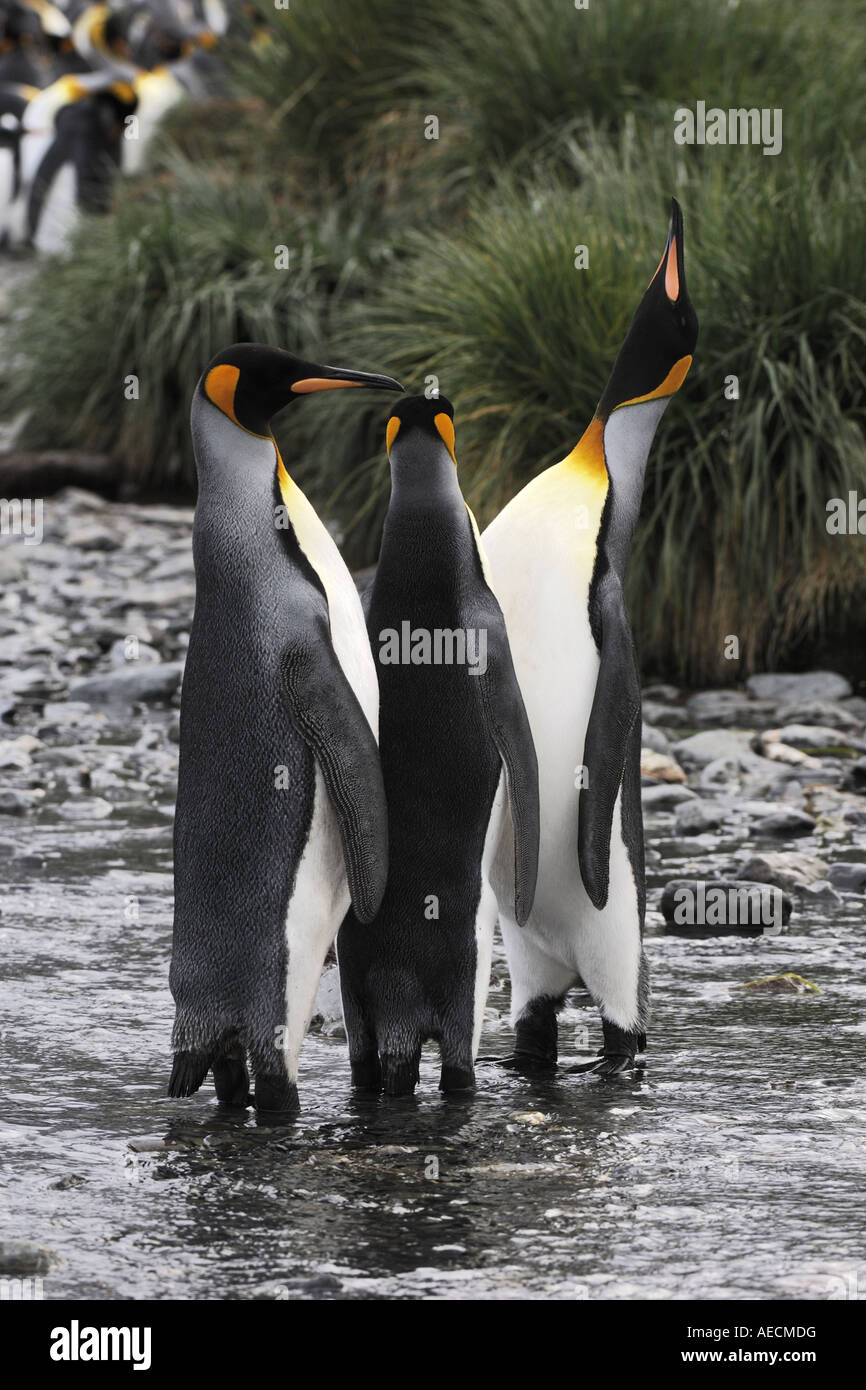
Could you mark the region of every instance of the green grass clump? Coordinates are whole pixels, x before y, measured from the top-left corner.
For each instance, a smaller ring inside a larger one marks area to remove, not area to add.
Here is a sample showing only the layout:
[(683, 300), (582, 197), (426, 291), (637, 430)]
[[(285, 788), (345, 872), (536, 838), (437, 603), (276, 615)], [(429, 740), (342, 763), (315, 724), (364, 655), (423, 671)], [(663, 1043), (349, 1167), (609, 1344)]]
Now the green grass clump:
[[(783, 657), (794, 643), (819, 634), (836, 606), (866, 599), (866, 566), (856, 539), (826, 535), (826, 500), (856, 487), (866, 497), (866, 257), (858, 232), (866, 207), (865, 182), (855, 166), (841, 166), (828, 184), (804, 163), (790, 183), (729, 162), (726, 173), (702, 161), (679, 183), (668, 146), (620, 149), (615, 160), (604, 141), (581, 151), (584, 178), (571, 190), (549, 175), (525, 183), (507, 176), (480, 202), (463, 236), (417, 236), (411, 256), (361, 311), (347, 300), (341, 349), (349, 357), (379, 352), (410, 389), (421, 390), (432, 373), (455, 406), (462, 485), (483, 523), (539, 469), (565, 455), (590, 419), (624, 333), (665, 242), (667, 194), (674, 187), (685, 207), (687, 280), (703, 325), (694, 368), (662, 421), (652, 454), (630, 576), (630, 600), (646, 663), (686, 680), (731, 678), (723, 653), (725, 635), (740, 636), (740, 674)], [(388, 477), (373, 403), (367, 418), (338, 409), (323, 421), (318, 492), (333, 488), (337, 504), (354, 515), (350, 554), (371, 558), (388, 494)], [(329, 465), (325, 441), (353, 427), (366, 462), (348, 483)], [(590, 269), (576, 271), (572, 252), (578, 242), (589, 246)], [(725, 381), (732, 374), (739, 379), (739, 400), (725, 399)]]

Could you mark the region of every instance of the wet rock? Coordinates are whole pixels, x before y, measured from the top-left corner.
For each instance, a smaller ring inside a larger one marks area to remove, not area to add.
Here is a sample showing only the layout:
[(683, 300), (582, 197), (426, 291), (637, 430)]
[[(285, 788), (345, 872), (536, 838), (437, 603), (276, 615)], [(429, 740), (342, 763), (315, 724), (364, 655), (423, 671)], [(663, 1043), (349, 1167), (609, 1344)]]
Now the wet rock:
[(667, 754), (670, 750), (670, 741), (661, 729), (655, 728), (643, 722), (641, 740), (642, 748), (649, 749), (658, 753)]
[(165, 1138), (161, 1135), (152, 1134), (137, 1137), (129, 1140), (127, 1146), (133, 1153), (144, 1153), (164, 1150), (169, 1147)]
[(180, 663), (160, 663), (119, 670), (78, 682), (70, 688), (70, 698), (93, 705), (129, 705), (169, 700), (175, 693), (180, 683), (183, 668)]
[[(852, 696), (838, 702), (841, 707), (856, 717), (860, 723), (866, 725), (866, 698), (859, 696)], [(828, 723), (833, 721), (826, 720)]]
[(849, 824), (856, 826), (866, 826), (866, 808), (849, 806), (844, 810), (843, 819)]
[(83, 1176), (75, 1174), (70, 1174), (49, 1185), (54, 1190), (65, 1191), (80, 1187), (86, 1184), (87, 1179)]
[(802, 674), (768, 673), (751, 676), (746, 683), (747, 690), (758, 698), (789, 703), (808, 701), (836, 701), (852, 695), (850, 683), (841, 675), (829, 672), (817, 671)]
[(658, 726), (676, 728), (681, 728), (688, 723), (681, 708), (662, 704), (649, 700), (644, 700), (642, 704), (643, 721), (653, 727)]
[(845, 784), (856, 791), (866, 790), (866, 757), (862, 757), (857, 759), (848, 767), (845, 780)]
[(791, 809), (770, 814), (759, 819), (751, 828), (755, 836), (770, 836), (788, 839), (813, 834), (817, 825), (815, 819), (807, 813)]
[(819, 880), (807, 885), (799, 890), (804, 899), (818, 902), (837, 903), (841, 901), (841, 896), (828, 880)]
[(317, 991), (310, 1028), (314, 1031), (320, 1031), (329, 1036), (335, 1035), (327, 1033), (327, 1029), (336, 1023), (343, 1027), (343, 1016), (338, 967), (334, 966), (323, 971)]
[(768, 851), (762, 854), (749, 856), (740, 866), (740, 873), (744, 879), (773, 884), (790, 893), (828, 876), (828, 863), (816, 855), (793, 851)]
[(729, 689), (700, 692), (687, 701), (686, 708), (689, 718), (687, 722), (694, 725), (717, 727), (754, 727), (756, 723), (765, 722), (775, 714), (775, 702), (751, 699), (745, 692)]
[(767, 732), (764, 739), (768, 742), (779, 742), (798, 749), (841, 752), (866, 750), (866, 740), (849, 732), (819, 725), (791, 724)]
[(697, 796), (696, 792), (687, 786), (676, 783), (663, 783), (642, 787), (641, 796), (644, 809), (649, 810), (672, 810), (684, 802), (696, 800)]
[(0, 789), (0, 814), (15, 816), (22, 816), (32, 809), (44, 798), (43, 790), (25, 791), (10, 788)]
[(825, 877), (833, 887), (843, 892), (866, 893), (866, 863), (839, 862), (830, 866)]
[(783, 705), (780, 711), (788, 724), (805, 725), (814, 725), (850, 731), (856, 733), (863, 728), (864, 720), (852, 709), (836, 701), (828, 701), (812, 700)]
[(686, 775), (684, 771), (674, 759), (667, 755), (658, 753), (648, 749), (641, 749), (641, 775), (658, 781), (673, 782), (686, 782)]
[(58, 814), (67, 820), (83, 821), (98, 820), (104, 819), (111, 815), (113, 810), (111, 803), (100, 797), (82, 797), (77, 800), (66, 801), (57, 807)]
[(707, 730), (695, 734), (690, 737), (675, 744), (673, 751), (678, 762), (688, 769), (703, 767), (719, 759), (740, 758), (741, 754), (749, 750), (749, 734), (727, 730)]
[(17, 739), (0, 741), (0, 769), (15, 768), (23, 770), (30, 768), (32, 761), (32, 755), (35, 751), (44, 747), (42, 741), (30, 735), (23, 735)]
[(746, 990), (756, 994), (793, 994), (800, 995), (808, 993), (820, 993), (820, 989), (800, 975), (793, 973), (786, 973), (754, 980), (732, 987), (738, 989)]
[(792, 899), (777, 887), (745, 878), (733, 879), (675, 879), (666, 884), (662, 894), (660, 905), (668, 933), (690, 936), (761, 935), (766, 930), (776, 934), (788, 923), (793, 909)]
[(121, 538), (114, 532), (94, 522), (79, 525), (70, 529), (66, 537), (66, 543), (70, 548), (80, 550), (106, 552), (114, 551), (120, 548), (122, 544)]
[(645, 687), (643, 691), (643, 698), (651, 700), (655, 700), (668, 704), (679, 699), (680, 692), (677, 687), (670, 684), (657, 682)]
[(715, 829), (725, 821), (725, 813), (721, 808), (703, 800), (694, 800), (682, 805), (676, 810), (675, 825), (677, 834), (686, 836), (699, 835)]
[(58, 1254), (48, 1247), (28, 1240), (12, 1240), (0, 1239), (0, 1275), (21, 1277), (48, 1273), (60, 1263)]
[(122, 638), (114, 641), (109, 650), (109, 659), (113, 667), (124, 669), (133, 668), (138, 663), (149, 665), (161, 662), (161, 656), (158, 650), (152, 646), (136, 638), (134, 645), (129, 642), (128, 638)]

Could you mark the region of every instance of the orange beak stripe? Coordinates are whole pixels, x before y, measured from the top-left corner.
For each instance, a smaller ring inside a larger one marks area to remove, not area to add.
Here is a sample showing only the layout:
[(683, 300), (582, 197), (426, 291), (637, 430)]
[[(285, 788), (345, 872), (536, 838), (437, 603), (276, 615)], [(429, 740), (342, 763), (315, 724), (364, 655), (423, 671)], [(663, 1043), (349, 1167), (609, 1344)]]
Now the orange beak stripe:
[(306, 378), (293, 383), (291, 388), (294, 393), (303, 394), (317, 391), (360, 386), (364, 383), (350, 381), (319, 378)]
[(667, 263), (665, 273), (665, 289), (668, 297), (673, 303), (679, 298), (679, 284), (677, 258), (677, 239), (673, 236), (667, 257)]

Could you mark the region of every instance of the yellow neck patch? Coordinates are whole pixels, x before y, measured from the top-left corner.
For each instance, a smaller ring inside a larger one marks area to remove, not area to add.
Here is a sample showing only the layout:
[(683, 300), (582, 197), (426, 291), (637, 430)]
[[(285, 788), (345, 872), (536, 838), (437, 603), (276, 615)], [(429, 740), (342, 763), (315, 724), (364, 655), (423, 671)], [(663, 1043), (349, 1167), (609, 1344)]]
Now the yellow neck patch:
[(595, 415), (583, 435), (569, 455), (563, 460), (564, 464), (588, 478), (599, 481), (607, 481), (607, 473), (604, 455), (604, 422)]
[(677, 392), (689, 371), (693, 358), (688, 354), (677, 361), (662, 383), (650, 393), (620, 403), (615, 409), (619, 409), (626, 405), (631, 405), (671, 396)]
[(455, 432), (452, 419), (443, 411), (434, 415), (434, 423), (439, 434), (446, 446), (456, 467), (457, 463), (455, 452)]

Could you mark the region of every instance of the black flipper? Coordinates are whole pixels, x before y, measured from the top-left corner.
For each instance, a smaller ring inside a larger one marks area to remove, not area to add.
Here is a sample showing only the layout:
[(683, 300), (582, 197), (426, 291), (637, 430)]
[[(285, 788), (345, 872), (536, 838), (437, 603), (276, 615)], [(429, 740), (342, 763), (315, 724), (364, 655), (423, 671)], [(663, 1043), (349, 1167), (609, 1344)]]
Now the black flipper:
[(386, 801), (377, 743), (369, 724), (333, 650), (327, 618), (319, 614), (307, 632), (290, 643), (282, 657), (283, 684), (291, 720), (318, 761), (339, 825), (349, 888), (355, 916), (365, 924), (375, 917), (385, 890), (388, 861), (388, 826)]
[(478, 677), (490, 733), (505, 766), (514, 832), (515, 856), (515, 917), (518, 924), (524, 925), (532, 909), (537, 879), (540, 827), (539, 791), (537, 758), (529, 722), (514, 668), (503, 615), (498, 604), (486, 614), (487, 646), (487, 670)]
[(608, 896), (611, 831), (615, 803), (622, 783), (625, 763), (635, 722), (641, 718), (641, 695), (636, 660), (619, 578), (609, 567), (598, 582), (591, 607), (591, 621), (594, 635), (600, 650), (600, 665), (593, 703), (586, 734), (583, 762), (587, 773), (587, 785), (580, 789), (578, 851), (581, 876), (590, 901), (599, 911), (605, 906)]

